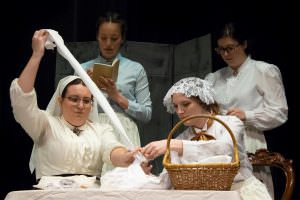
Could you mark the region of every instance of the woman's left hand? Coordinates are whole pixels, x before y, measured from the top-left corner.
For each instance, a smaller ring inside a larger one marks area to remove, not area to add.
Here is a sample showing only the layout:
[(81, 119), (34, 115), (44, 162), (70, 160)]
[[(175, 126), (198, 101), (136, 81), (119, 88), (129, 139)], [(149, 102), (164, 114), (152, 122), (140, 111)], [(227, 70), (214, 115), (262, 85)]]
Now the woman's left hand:
[(124, 109), (128, 109), (129, 104), (128, 99), (119, 92), (114, 81), (111, 79), (100, 76), (100, 80), (97, 84), (100, 89), (107, 93), (108, 97), (118, 104), (118, 105)]
[(99, 78), (100, 82), (99, 80), (98, 85), (100, 88), (100, 89), (107, 93), (109, 97), (110, 98), (115, 101), (119, 94), (119, 90), (118, 92), (115, 82), (112, 79), (106, 78), (102, 76), (100, 76)]
[(139, 152), (140, 152), (140, 149), (142, 148), (138, 147), (137, 148), (131, 151), (127, 151), (125, 154), (124, 161), (125, 162), (127, 166), (131, 164), (132, 164), (135, 159), (135, 155)]
[(130, 166), (128, 165), (132, 164), (135, 159), (135, 155), (139, 150), (140, 152), (140, 147), (137, 148), (132, 151), (130, 151), (127, 149), (123, 147), (118, 147), (114, 149), (113, 149), (110, 156), (111, 161), (114, 166), (125, 167)]

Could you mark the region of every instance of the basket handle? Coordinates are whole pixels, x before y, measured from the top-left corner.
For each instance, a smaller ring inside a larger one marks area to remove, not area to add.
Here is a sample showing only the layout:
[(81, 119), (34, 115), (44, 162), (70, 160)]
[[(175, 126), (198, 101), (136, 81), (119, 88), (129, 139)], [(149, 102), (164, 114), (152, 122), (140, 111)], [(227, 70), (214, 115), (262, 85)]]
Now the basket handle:
[(181, 120), (182, 121), (177, 122), (177, 124), (173, 127), (168, 136), (167, 143), (167, 148), (166, 155), (170, 155), (170, 142), (175, 131), (185, 122), (191, 119), (198, 118), (209, 118), (219, 122), (221, 124), (225, 127), (230, 135), (233, 142), (234, 152), (234, 160), (236, 163), (239, 159), (238, 157), (237, 142), (231, 130), (228, 126), (228, 125), (223, 122), (223, 121), (216, 117), (211, 115), (197, 114), (199, 115), (192, 115)]

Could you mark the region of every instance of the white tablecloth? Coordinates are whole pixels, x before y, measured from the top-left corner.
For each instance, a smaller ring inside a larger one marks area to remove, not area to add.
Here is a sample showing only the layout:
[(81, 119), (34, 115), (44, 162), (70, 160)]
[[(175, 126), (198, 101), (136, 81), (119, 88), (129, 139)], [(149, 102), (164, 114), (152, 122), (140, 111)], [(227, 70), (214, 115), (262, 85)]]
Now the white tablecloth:
[(13, 191), (8, 193), (5, 200), (64, 200), (62, 199), (71, 200), (99, 200), (97, 199), (106, 200), (161, 200), (159, 199), (168, 200), (181, 200), (214, 200), (218, 199), (225, 200), (240, 200), (238, 192), (234, 191), (210, 191), (188, 190), (143, 190), (121, 191), (101, 191), (97, 189), (90, 189), (86, 190), (82, 189), (83, 190), (33, 190)]

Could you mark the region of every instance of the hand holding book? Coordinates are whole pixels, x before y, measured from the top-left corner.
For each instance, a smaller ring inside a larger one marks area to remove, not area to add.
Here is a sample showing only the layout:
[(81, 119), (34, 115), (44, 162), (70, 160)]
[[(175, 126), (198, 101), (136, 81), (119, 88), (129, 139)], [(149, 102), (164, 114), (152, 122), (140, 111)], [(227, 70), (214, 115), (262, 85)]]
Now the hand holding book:
[(119, 59), (116, 58), (113, 62), (112, 65), (110, 65), (99, 63), (95, 63), (93, 67), (93, 71), (92, 76), (93, 81), (97, 84), (97, 83), (101, 82), (100, 76), (106, 78), (111, 79), (115, 82), (117, 81), (118, 73), (119, 63)]
[(105, 92), (111, 91), (111, 90), (115, 89), (116, 85), (115, 87), (115, 83), (114, 80), (113, 80), (109, 78), (107, 78), (103, 76), (99, 76), (97, 80), (95, 81), (97, 81), (96, 84), (99, 88), (100, 89), (104, 91)]
[(116, 58), (113, 62), (112, 65), (103, 64), (99, 63), (95, 63), (91, 71), (93, 72), (88, 72), (92, 79), (100, 89), (106, 93), (110, 99), (111, 99), (121, 106), (122, 108), (127, 109), (128, 107), (128, 102), (127, 98), (122, 95), (118, 90), (116, 85), (117, 77), (118, 77), (119, 59)]
[(112, 79), (103, 77), (104, 76), (99, 76), (98, 83), (96, 83), (101, 90), (103, 91), (107, 94), (109, 98), (116, 102), (121, 107), (125, 109), (127, 109), (129, 104), (127, 98), (122, 95), (118, 90), (115, 83)]

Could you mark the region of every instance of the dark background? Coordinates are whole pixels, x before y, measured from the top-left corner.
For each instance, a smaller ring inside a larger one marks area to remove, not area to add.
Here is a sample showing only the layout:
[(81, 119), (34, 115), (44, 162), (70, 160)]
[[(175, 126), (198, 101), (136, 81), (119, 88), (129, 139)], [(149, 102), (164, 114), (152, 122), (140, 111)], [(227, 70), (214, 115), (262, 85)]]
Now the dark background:
[[(128, 23), (127, 40), (136, 41), (176, 44), (213, 32), (219, 25), (232, 20), (237, 20), (248, 25), (254, 44), (252, 58), (265, 61), (277, 65), (281, 70), (289, 107), (289, 118), (287, 123), (271, 131), (266, 132), (268, 143), (270, 150), (280, 152), (287, 158), (293, 159), (296, 173), (300, 170), (300, 160), (297, 154), (297, 144), (298, 125), (297, 115), (300, 111), (299, 107), (298, 70), (299, 36), (297, 31), (299, 23), (297, 6), (288, 1), (241, 1), (237, 2), (227, 1), (175, 1), (115, 0), (72, 0), (32, 1), (18, 1), (12, 0), (1, 6), (1, 72), (1, 84), (0, 109), (1, 119), (0, 146), (1, 158), (0, 199), (4, 198), (9, 191), (27, 189), (34, 183), (34, 178), (29, 172), (28, 163), (32, 146), (32, 142), (13, 117), (9, 98), (9, 87), (12, 80), (20, 74), (31, 54), (31, 39), (35, 29), (46, 28), (57, 30), (66, 42), (88, 41), (95, 40), (95, 23), (98, 16), (106, 10), (117, 10), (126, 18)], [(55, 61), (55, 52), (48, 51), (42, 62), (36, 82), (36, 88), (40, 108), (45, 108), (54, 91)], [(284, 176), (275, 171), (274, 177), (276, 193), (280, 193), (284, 183)], [(218, 56), (213, 53), (213, 71), (225, 66)], [(293, 199), (300, 199), (299, 189), (297, 181)]]

